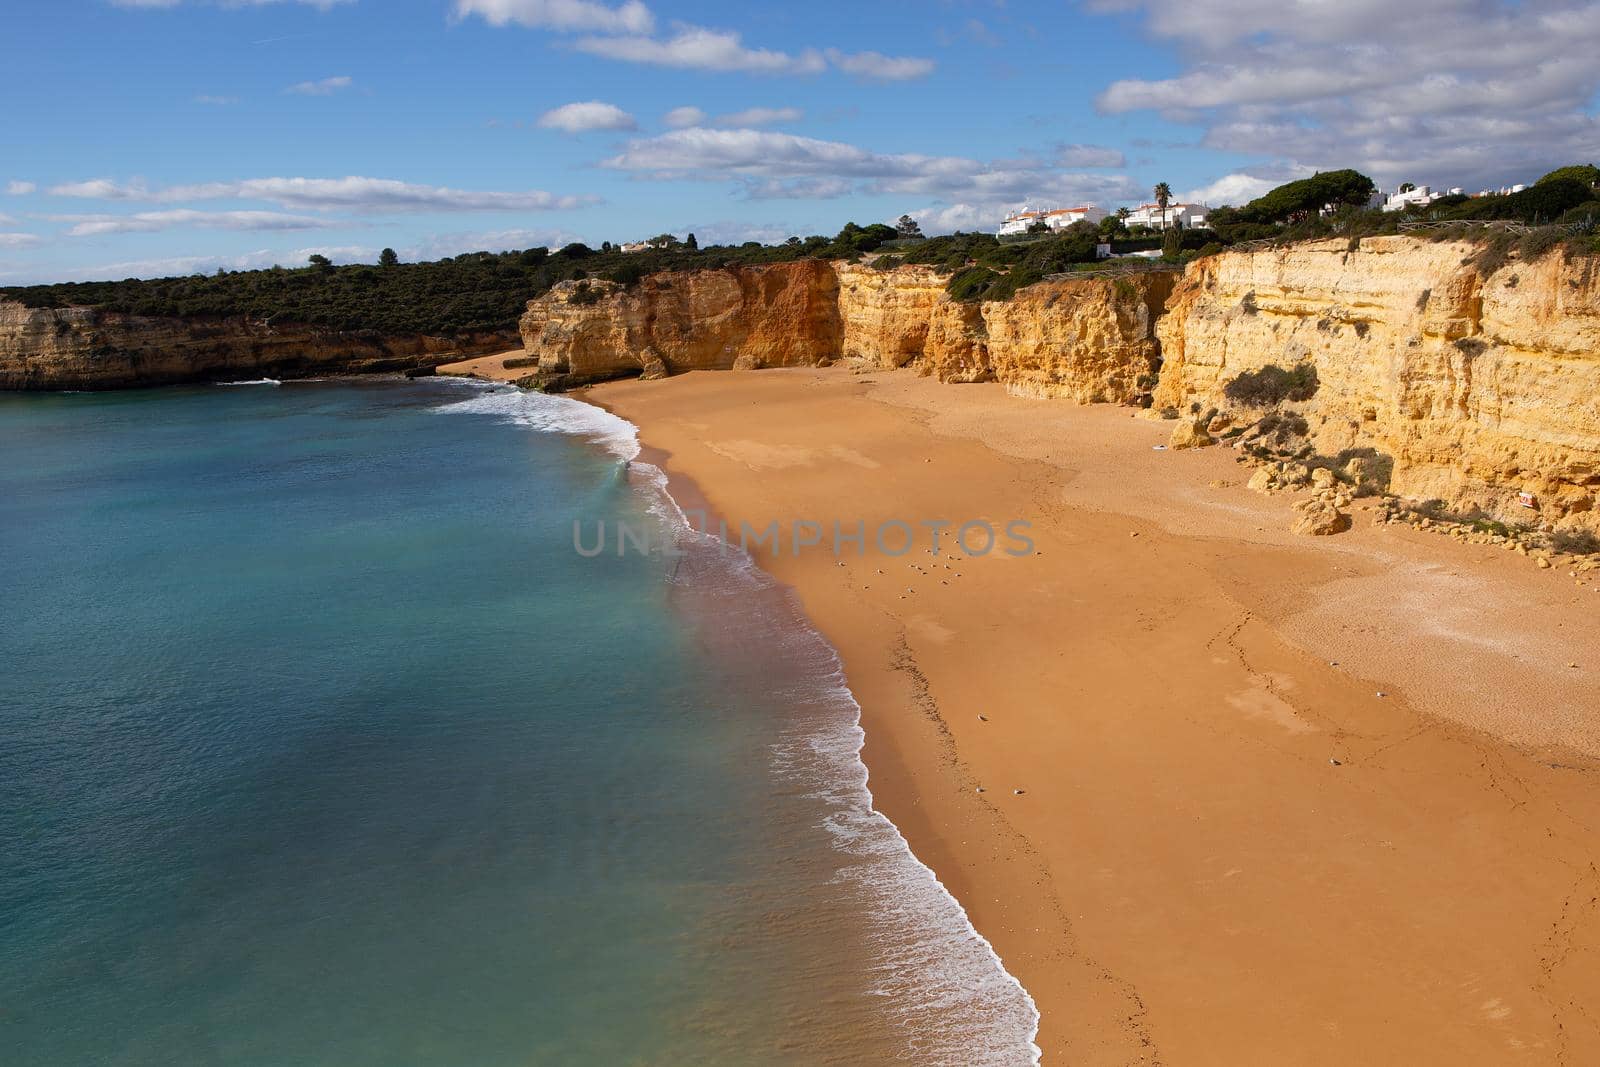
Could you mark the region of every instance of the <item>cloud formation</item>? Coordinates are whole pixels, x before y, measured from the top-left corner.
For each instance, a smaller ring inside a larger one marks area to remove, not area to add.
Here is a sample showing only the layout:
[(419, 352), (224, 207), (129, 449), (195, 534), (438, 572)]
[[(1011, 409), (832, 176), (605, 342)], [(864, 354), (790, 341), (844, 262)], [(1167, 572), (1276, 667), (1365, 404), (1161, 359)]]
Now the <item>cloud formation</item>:
[(289, 86), (285, 91), (291, 94), (314, 96), (328, 96), (340, 91), (350, 88), (353, 84), (353, 79), (348, 76), (336, 76), (313, 81), (305, 81)]
[(1085, 144), (1064, 144), (1057, 147), (1055, 159), (1056, 165), (1063, 167), (1091, 167), (1119, 168), (1127, 165), (1123, 151), (1109, 147)]
[(1600, 85), (1600, 2), (1590, 0), (1420, 0), (1402, 5), (1366, 0), (1338, 3), (1283, 3), (1279, 0), (1091, 0), (1091, 10), (1138, 13), (1151, 34), (1175, 44), (1187, 67), (1173, 78), (1116, 80), (1098, 97), (1097, 106), (1110, 114), (1152, 109), (1170, 119), (1204, 126), (1203, 145), (1319, 168), (1358, 166), (1387, 184), (1405, 179), (1469, 185), (1498, 181), (1519, 170), (1530, 179), (1549, 167), (1600, 156), (1600, 121), (1593, 112)]
[(454, 15), (458, 20), (476, 16), (495, 26), (515, 25), (561, 33), (584, 33), (570, 45), (579, 52), (619, 61), (678, 69), (770, 75), (816, 75), (832, 67), (865, 79), (902, 80), (924, 77), (935, 68), (932, 59), (889, 56), (873, 51), (848, 53), (835, 49), (806, 48), (796, 52), (746, 46), (739, 32), (675, 22), (669, 36), (656, 36), (656, 17), (641, 0), (629, 0), (617, 7), (594, 0), (456, 0)]
[(654, 30), (654, 16), (642, 2), (631, 0), (615, 7), (592, 0), (457, 0), (454, 11), (458, 20), (477, 15), (493, 26), (518, 25), (529, 28), (577, 32), (649, 34)]
[(577, 51), (614, 60), (682, 69), (774, 75), (820, 73), (828, 67), (820, 51), (810, 49), (794, 54), (773, 50), (746, 47), (738, 33), (683, 25), (672, 37), (663, 39), (640, 35), (578, 38), (572, 45)]
[(962, 157), (879, 153), (843, 142), (821, 140), (773, 131), (695, 127), (629, 141), (621, 153), (602, 162), (601, 166), (659, 179), (734, 180), (751, 199), (822, 199), (854, 194), (883, 195), (966, 204), (972, 214), (982, 213), (991, 229), (1006, 209), (1031, 198), (1050, 205), (1127, 199), (1137, 196), (1140, 187), (1122, 174), (1085, 174), (1063, 170), (1036, 160), (986, 162)]
[(47, 191), (54, 196), (102, 200), (171, 203), (210, 200), (265, 200), (293, 210), (343, 210), (370, 214), (389, 213), (566, 210), (598, 202), (598, 197), (561, 195), (536, 190), (520, 192), (476, 191), (409, 183), (388, 179), (354, 176), (339, 178), (274, 177), (151, 188), (140, 182), (121, 183), (105, 178), (56, 185)]
[(594, 130), (630, 131), (637, 129), (637, 123), (633, 116), (615, 105), (600, 101), (572, 102), (546, 112), (536, 121), (540, 128), (555, 129), (574, 134)]
[(6, 190), (8, 195), (18, 196), (31, 194), (36, 191), (37, 186), (34, 182), (28, 181), (12, 180), (7, 183)]
[(79, 237), (158, 232), (178, 228), (194, 228), (239, 231), (287, 231), (343, 227), (349, 223), (324, 217), (294, 215), (264, 211), (231, 211), (211, 212), (189, 209), (176, 209), (121, 215), (83, 215), (51, 216), (52, 221), (72, 223), (67, 236)]
[(801, 109), (793, 107), (770, 108), (766, 107), (753, 107), (739, 111), (718, 116), (711, 120), (711, 124), (719, 127), (746, 128), (791, 124), (800, 121), (805, 115)]
[(32, 247), (42, 242), (41, 238), (34, 234), (19, 232), (0, 232), (0, 248), (23, 248)]
[(917, 79), (931, 74), (936, 65), (931, 59), (908, 57), (892, 57), (873, 51), (847, 53), (831, 48), (826, 50), (827, 59), (836, 67), (848, 73), (871, 80), (894, 81)]
[(690, 106), (685, 106), (672, 109), (663, 117), (664, 124), (671, 128), (683, 128), (701, 125), (706, 122), (707, 114), (701, 108)]

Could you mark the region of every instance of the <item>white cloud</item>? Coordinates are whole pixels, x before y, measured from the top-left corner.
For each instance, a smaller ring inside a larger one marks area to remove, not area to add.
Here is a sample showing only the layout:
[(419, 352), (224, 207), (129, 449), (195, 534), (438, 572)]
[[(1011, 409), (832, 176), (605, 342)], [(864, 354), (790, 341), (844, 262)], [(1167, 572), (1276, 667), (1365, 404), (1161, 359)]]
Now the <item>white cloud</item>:
[(1205, 128), (1204, 145), (1320, 169), (1355, 165), (1387, 184), (1403, 179), (1472, 185), (1513, 177), (1532, 178), (1548, 167), (1600, 156), (1600, 120), (1594, 113), (1600, 66), (1591, 60), (1600, 46), (1600, 4), (1593, 0), (1422, 0), (1402, 5), (1363, 0), (1333, 4), (1255, 0), (1091, 0), (1094, 10), (1139, 13), (1152, 34), (1175, 44), (1186, 65), (1173, 78), (1116, 80), (1097, 98), (1100, 109), (1114, 113), (1148, 109)]
[(19, 196), (31, 194), (36, 191), (37, 187), (35, 183), (28, 181), (13, 180), (8, 182), (6, 189), (7, 195)]
[(699, 108), (691, 106), (684, 106), (673, 109), (665, 114), (663, 121), (670, 128), (682, 128), (701, 125), (707, 120), (707, 114)]
[(205, 94), (200, 94), (193, 98), (195, 103), (212, 106), (229, 106), (239, 103), (239, 98), (232, 96)]
[(1183, 202), (1202, 203), (1212, 206), (1233, 205), (1242, 205), (1289, 180), (1309, 176), (1312, 172), (1310, 168), (1301, 168), (1295, 173), (1279, 173), (1275, 176), (1260, 176), (1245, 172), (1236, 172), (1225, 175), (1208, 184), (1176, 194), (1176, 199)]
[(76, 280), (170, 277), (214, 273), (217, 269), (236, 270), (257, 270), (279, 265), (290, 267), (304, 267), (312, 254), (323, 255), (337, 263), (374, 262), (380, 250), (363, 246), (317, 246), (292, 250), (264, 249), (231, 256), (199, 256), (158, 258), (120, 262), (60, 272), (60, 277)]
[(931, 59), (908, 57), (890, 57), (874, 51), (855, 53), (845, 53), (835, 49), (827, 49), (826, 58), (836, 67), (846, 72), (866, 79), (890, 81), (907, 80), (925, 77), (935, 69), (935, 63)]
[(850, 194), (856, 187), (854, 182), (841, 178), (817, 177), (785, 180), (777, 178), (753, 179), (746, 182), (745, 194), (750, 199), (795, 199), (812, 200), (835, 199)]
[(342, 178), (275, 177), (199, 184), (152, 189), (137, 181), (125, 184), (102, 178), (50, 187), (50, 195), (79, 198), (170, 203), (203, 200), (265, 200), (296, 210), (343, 210), (368, 213), (564, 210), (596, 203), (599, 197), (558, 195), (542, 191), (509, 192), (461, 190), (445, 187), (407, 183), (395, 180), (353, 176)]
[(285, 91), (291, 94), (314, 96), (328, 96), (340, 91), (350, 88), (353, 84), (353, 79), (348, 76), (335, 76), (318, 80), (301, 82), (290, 86)]
[(275, 231), (317, 229), (342, 227), (350, 224), (324, 217), (304, 216), (262, 211), (234, 211), (210, 212), (188, 209), (176, 209), (123, 215), (83, 215), (51, 216), (52, 221), (73, 223), (67, 236), (77, 237), (158, 232), (176, 228), (195, 228), (243, 231)]
[(1055, 159), (1056, 165), (1063, 167), (1095, 167), (1118, 168), (1126, 165), (1124, 153), (1114, 148), (1084, 144), (1065, 144), (1058, 147)]
[(743, 46), (739, 33), (681, 25), (673, 37), (661, 40), (641, 35), (610, 37), (582, 37), (572, 46), (582, 52), (615, 60), (684, 69), (765, 74), (813, 74), (826, 70), (826, 63), (819, 52), (809, 49), (796, 54)]
[(792, 124), (801, 120), (805, 114), (801, 109), (793, 107), (770, 108), (764, 107), (754, 107), (718, 116), (712, 120), (712, 124), (721, 127), (749, 128), (762, 126)]
[(42, 239), (34, 234), (18, 232), (0, 232), (0, 247), (7, 248), (23, 248), (32, 247), (40, 243)]
[(654, 28), (654, 17), (643, 3), (632, 0), (615, 7), (589, 0), (456, 0), (455, 13), (457, 19), (477, 15), (493, 26), (516, 24), (524, 27), (569, 32), (650, 34)]
[(796, 233), (790, 228), (771, 223), (753, 223), (738, 221), (711, 221), (695, 225), (687, 225), (676, 231), (681, 234), (694, 233), (699, 244), (703, 247), (711, 245), (736, 245), (751, 241), (772, 244), (781, 242)]
[(600, 165), (658, 179), (735, 180), (751, 198), (830, 198), (855, 193), (911, 197), (972, 204), (996, 216), (1025, 198), (1055, 203), (1109, 202), (1138, 196), (1139, 187), (1121, 174), (1085, 174), (1062, 170), (1036, 161), (980, 161), (962, 157), (877, 153), (854, 145), (770, 131), (697, 127), (630, 141), (621, 153)]
[(633, 116), (612, 104), (599, 101), (569, 103), (546, 112), (538, 118), (537, 125), (542, 128), (562, 130), (569, 133), (576, 133), (595, 130), (637, 130), (637, 123)]
[(454, 256), (469, 252), (519, 250), (537, 247), (558, 248), (580, 239), (571, 232), (559, 229), (515, 229), (461, 232), (432, 235), (400, 251), (403, 259), (408, 261), (431, 260)]

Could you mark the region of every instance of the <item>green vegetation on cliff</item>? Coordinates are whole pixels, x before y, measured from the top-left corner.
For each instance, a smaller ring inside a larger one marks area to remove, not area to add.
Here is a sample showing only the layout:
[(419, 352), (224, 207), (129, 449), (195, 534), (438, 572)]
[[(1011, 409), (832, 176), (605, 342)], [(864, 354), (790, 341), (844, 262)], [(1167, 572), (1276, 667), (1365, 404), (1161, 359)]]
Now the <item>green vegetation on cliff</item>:
[(514, 328), (529, 300), (565, 280), (599, 278), (629, 285), (654, 272), (793, 261), (810, 257), (853, 258), (899, 236), (893, 227), (875, 224), (864, 228), (851, 223), (835, 237), (792, 238), (784, 244), (696, 247), (692, 241), (667, 243), (644, 252), (626, 254), (605, 244), (599, 251), (574, 243), (552, 253), (543, 248), (498, 253), (476, 252), (431, 262), (401, 264), (397, 256), (385, 255), (380, 265), (334, 266), (319, 255), (307, 266), (141, 280), (71, 283), (0, 289), (0, 297), (37, 308), (83, 306), (139, 315), (208, 318), (238, 317), (392, 335), (423, 334), (449, 336), (465, 332)]

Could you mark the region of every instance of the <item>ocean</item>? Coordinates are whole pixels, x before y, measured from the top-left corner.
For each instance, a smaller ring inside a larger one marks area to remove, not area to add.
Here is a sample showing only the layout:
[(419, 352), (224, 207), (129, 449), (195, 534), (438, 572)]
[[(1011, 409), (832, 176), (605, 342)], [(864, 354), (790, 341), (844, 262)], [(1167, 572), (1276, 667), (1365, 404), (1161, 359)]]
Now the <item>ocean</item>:
[[(8, 1065), (766, 1065), (916, 1063), (978, 1067), (1034, 1063), (1035, 1006), (890, 823), (872, 809), (856, 708), (833, 653), (787, 595), (741, 556), (702, 542), (688, 529), (626, 422), (574, 400), (451, 380), (331, 380), (71, 395), (0, 395), (0, 1059)], [(581, 556), (574, 548), (574, 520), (648, 528), (683, 554)]]

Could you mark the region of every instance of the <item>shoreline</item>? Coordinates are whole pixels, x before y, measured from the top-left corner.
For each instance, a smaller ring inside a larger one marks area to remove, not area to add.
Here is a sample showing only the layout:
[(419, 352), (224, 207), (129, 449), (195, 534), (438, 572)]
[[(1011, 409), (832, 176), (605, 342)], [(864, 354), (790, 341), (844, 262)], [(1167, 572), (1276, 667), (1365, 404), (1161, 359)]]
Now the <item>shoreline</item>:
[(860, 708), (873, 798), (1039, 1006), (1043, 1063), (1346, 1063), (1352, 1058), (1545, 1063), (1600, 1054), (1600, 1027), (1583, 1005), (1600, 978), (1600, 802), (1590, 784), (1600, 765), (1592, 610), (1600, 583), (1525, 567), (1527, 561), (1405, 528), (1373, 528), (1358, 505), (1354, 532), (1319, 540), (1289, 535), (1290, 498), (1252, 494), (1228, 450), (1156, 451), (1170, 429), (1116, 408), (1020, 399), (995, 386), (944, 386), (905, 372), (802, 369), (687, 374), (662, 381), (607, 383), (577, 395), (630, 421), (682, 491), (738, 518), (1000, 514), (1022, 509), (1043, 525), (1038, 558), (1008, 567), (966, 563), (958, 594), (927, 567), (885, 575), (879, 559), (757, 558), (757, 565), (793, 591), (811, 625), (836, 649)]
[[(915, 609), (870, 588), (879, 561), (758, 558), (757, 564), (795, 591), (809, 619), (838, 652), (861, 709), (874, 798), (1039, 1005), (1044, 1062), (1231, 1062), (1264, 1055), (1334, 1063), (1353, 1055), (1498, 1057), (1533, 1063), (1600, 1039), (1574, 1011), (1595, 957), (1586, 939), (1600, 932), (1600, 916), (1575, 916), (1575, 955), (1546, 975), (1542, 946), (1585, 891), (1600, 815), (1587, 786), (1596, 764), (1578, 678), (1541, 681), (1548, 715), (1522, 715), (1523, 740), (1547, 760), (1484, 735), (1474, 723), (1500, 721), (1449, 687), (1417, 695), (1427, 676), (1384, 661), (1388, 636), (1346, 632), (1315, 610), (1351, 583), (1394, 587), (1394, 558), (1439, 565), (1439, 538), (1363, 531), (1348, 544), (1296, 541), (1284, 533), (1289, 502), (1240, 493), (1243, 478), (1221, 455), (1152, 453), (1167, 427), (1128, 419), (1127, 412), (1021, 400), (992, 389), (941, 386), (903, 374), (800, 369), (609, 384), (581, 394), (634, 423), (675, 480), (728, 516), (828, 518), (828, 506), (904, 507), (925, 515), (958, 498), (978, 511), (1024, 502), (1047, 520), (1036, 577), (996, 565), (957, 602), (910, 569)], [(1462, 649), (1495, 650), (1445, 635), (1457, 648), (1434, 667), (1461, 680), (1516, 677), (1515, 660), (1462, 660)], [(1071, 422), (1121, 439), (1067, 468), (1055, 430)], [(1075, 653), (1035, 627), (1067, 631), (1086, 616), (1119, 636), (1079, 635), (1093, 649)], [(1438, 996), (1451, 974), (1492, 975), (1497, 997)], [(1491, 560), (1489, 580), (1551, 593), (1550, 579)], [(1531, 600), (1525, 624), (1552, 632), (1581, 617)], [(1002, 415), (1030, 422), (1052, 422), (1036, 439), (1000, 433)], [(1047, 657), (1075, 659), (1074, 669), (1018, 678)], [(1235, 479), (1200, 506), (1205, 473)], [(1081, 703), (1051, 714), (1037, 709), (1066, 690)], [(1172, 489), (1171, 500), (1151, 495), (1141, 463)], [(1337, 667), (1305, 648), (1340, 647)], [(1514, 877), (1493, 866), (1513, 855)]]
[[(1039, 1065), (1043, 1053), (1038, 1043), (1040, 1014), (1037, 1002), (1025, 984), (1008, 967), (991, 940), (979, 929), (966, 905), (964, 887), (950, 884), (951, 872), (960, 873), (961, 868), (946, 855), (928, 856), (918, 842), (926, 840), (938, 846), (938, 837), (926, 832), (909, 832), (900, 819), (917, 815), (911, 808), (898, 817), (886, 809), (880, 794), (902, 795), (909, 778), (905, 768), (891, 750), (883, 749), (873, 740), (881, 732), (868, 728), (866, 711), (851, 686), (842, 654), (806, 614), (799, 590), (761, 565), (752, 554), (740, 554), (771, 583), (771, 589), (789, 605), (799, 624), (811, 628), (834, 655), (842, 683), (856, 709), (856, 725), (863, 737), (854, 757), (862, 769), (868, 812), (882, 818), (899, 842), (911, 864), (925, 872), (937, 890), (953, 904), (967, 933), (980, 942), (1002, 981), (1015, 986), (1033, 1016), (1032, 1031), (1025, 1036), (1032, 1053), (1029, 1063)], [(653, 467), (663, 477), (658, 490), (683, 514), (702, 513), (706, 530), (727, 519), (696, 481), (673, 464), (670, 451), (645, 443), (641, 435), (638, 453), (631, 462)], [(622, 418), (602, 400), (586, 389), (572, 393), (573, 398)]]

